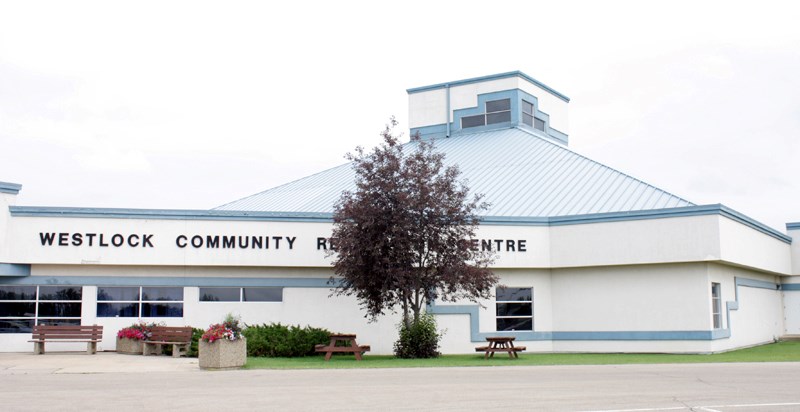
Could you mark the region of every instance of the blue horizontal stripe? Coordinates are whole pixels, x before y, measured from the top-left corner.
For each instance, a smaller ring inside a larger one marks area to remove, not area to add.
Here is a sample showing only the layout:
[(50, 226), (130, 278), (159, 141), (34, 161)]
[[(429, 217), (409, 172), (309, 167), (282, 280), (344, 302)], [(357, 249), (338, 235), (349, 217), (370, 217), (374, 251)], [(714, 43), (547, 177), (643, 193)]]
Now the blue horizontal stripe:
[[(32, 207), (27, 206), (9, 206), (11, 216), (42, 217), (61, 217), (70, 218), (83, 217), (178, 220), (221, 220), (246, 221), (318, 222), (332, 222), (332, 213), (292, 212), (259, 212), (204, 210), (123, 209), (105, 208)], [(714, 215), (721, 215), (736, 221), (786, 243), (791, 243), (792, 238), (721, 204), (660, 209), (550, 217), (523, 217), (489, 216), (481, 217), (481, 224), (505, 226), (553, 226), (652, 219), (691, 216)]]
[(796, 230), (800, 229), (800, 222), (789, 222), (791, 223), (787, 223), (786, 226), (787, 230)]
[(786, 291), (800, 291), (800, 284), (796, 284), (792, 283), (794, 284), (782, 284), (781, 286), (781, 290)]
[(22, 185), (8, 182), (0, 182), (0, 193), (17, 194), (18, 194), (22, 187)]
[(31, 270), (31, 266), (28, 264), (18, 264), (0, 263), (0, 277), (13, 277), (30, 276)]
[(720, 204), (692, 206), (673, 208), (644, 210), (627, 212), (617, 212), (577, 215), (546, 217), (513, 217), (491, 216), (482, 217), (481, 224), (492, 225), (520, 225), (543, 226), (555, 226), (610, 222), (654, 219), (678, 217), (713, 215), (721, 215), (745, 225), (786, 243), (791, 243), (792, 238), (768, 226)]

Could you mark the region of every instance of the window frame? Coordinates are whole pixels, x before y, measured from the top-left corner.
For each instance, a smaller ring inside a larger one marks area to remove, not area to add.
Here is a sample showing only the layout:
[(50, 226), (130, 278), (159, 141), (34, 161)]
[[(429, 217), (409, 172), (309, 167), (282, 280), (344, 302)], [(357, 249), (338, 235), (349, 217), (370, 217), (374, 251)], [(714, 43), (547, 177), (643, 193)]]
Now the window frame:
[[(511, 98), (501, 98), (499, 99), (489, 100), (484, 102), (484, 112), (485, 113), (461, 117), (461, 128), (464, 129), (484, 126), (511, 122)], [(490, 112), (489, 109), (490, 104), (500, 102), (507, 101), (507, 108), (502, 108), (502, 110), (495, 110)], [(490, 122), (489, 119), (505, 113), (508, 113), (508, 118), (503, 120)], [(465, 119), (474, 120), (481, 119), (481, 122), (473, 125), (465, 126)]]
[[(24, 303), (33, 305), (33, 311), (32, 315), (26, 316), (0, 316), (0, 322), (5, 322), (22, 321), (30, 324), (31, 330), (21, 330), (17, 332), (8, 332), (0, 331), (0, 334), (27, 333), (31, 333), (34, 325), (49, 324), (75, 324), (80, 325), (83, 314), (83, 285), (0, 285), (0, 288), (5, 287), (10, 287), (33, 288), (33, 299), (1, 299), (0, 303)], [(42, 299), (41, 291), (41, 287), (48, 288), (58, 287), (78, 290), (79, 294), (76, 299)], [(78, 314), (65, 316), (52, 315), (42, 316), (41, 304), (50, 305), (67, 304), (72, 305), (76, 305)]]
[[(530, 287), (525, 286), (523, 287), (507, 287), (503, 288), (499, 287), (495, 287), (495, 330), (499, 332), (530, 332), (535, 330), (534, 292), (534, 287), (530, 286)], [(530, 315), (519, 316), (509, 315), (499, 315), (499, 310), (498, 312), (499, 305), (516, 304), (523, 304), (527, 302), (530, 306)], [(516, 289), (521, 290), (526, 289), (530, 291), (530, 300), (498, 300), (499, 293), (497, 292), (501, 289)], [(500, 320), (504, 320), (507, 319), (530, 319), (531, 329), (516, 329), (512, 330), (506, 329), (500, 329), (498, 326)]]
[[(283, 302), (283, 295), (284, 287), (280, 286), (250, 286), (246, 287), (199, 287), (198, 300), (201, 303), (268, 303), (279, 303)], [(203, 300), (204, 295), (203, 289), (239, 289), (239, 300)], [(247, 299), (246, 289), (262, 289), (279, 290), (279, 300), (255, 300)]]
[(712, 324), (712, 329), (723, 329), (722, 311), (721, 296), (721, 284), (717, 282), (712, 282), (711, 285)]
[[(184, 309), (185, 299), (185, 292), (184, 287), (180, 286), (97, 286), (96, 304), (97, 312), (96, 316), (99, 318), (181, 318), (185, 317)], [(101, 300), (99, 295), (101, 291), (106, 288), (127, 289), (138, 289), (136, 295), (136, 299), (124, 300)], [(145, 288), (168, 288), (180, 291), (180, 300), (160, 299), (144, 299), (145, 295)], [(113, 305), (115, 304), (132, 304), (136, 307), (135, 314), (130, 316), (113, 315), (101, 314), (100, 305)], [(160, 315), (152, 316), (152, 312), (145, 313), (145, 306), (160, 305), (167, 307), (179, 305), (179, 315)]]

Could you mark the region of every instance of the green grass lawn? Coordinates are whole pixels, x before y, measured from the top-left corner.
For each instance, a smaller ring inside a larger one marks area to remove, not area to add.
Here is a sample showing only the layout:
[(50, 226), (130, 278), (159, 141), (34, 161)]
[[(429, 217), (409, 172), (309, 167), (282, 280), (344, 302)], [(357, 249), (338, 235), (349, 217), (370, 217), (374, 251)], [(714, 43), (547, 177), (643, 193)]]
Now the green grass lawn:
[(724, 353), (704, 355), (685, 354), (568, 354), (536, 353), (520, 354), (519, 359), (510, 359), (507, 355), (498, 353), (492, 358), (485, 360), (482, 353), (463, 355), (445, 355), (435, 359), (398, 359), (391, 356), (366, 354), (363, 361), (356, 361), (352, 355), (336, 355), (329, 362), (325, 362), (323, 355), (300, 358), (261, 358), (249, 357), (245, 368), (256, 369), (292, 369), (387, 368), (433, 367), (499, 366), (576, 365), (634, 364), (689, 363), (758, 362), (800, 362), (800, 341), (786, 341)]

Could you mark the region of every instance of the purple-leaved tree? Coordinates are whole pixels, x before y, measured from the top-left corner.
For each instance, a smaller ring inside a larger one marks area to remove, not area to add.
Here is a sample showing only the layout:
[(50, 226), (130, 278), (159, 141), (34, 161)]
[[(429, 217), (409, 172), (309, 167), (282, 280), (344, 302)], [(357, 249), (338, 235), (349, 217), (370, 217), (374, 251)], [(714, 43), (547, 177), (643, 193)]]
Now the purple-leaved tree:
[(335, 242), (335, 252), (331, 253), (335, 273), (330, 282), (338, 282), (335, 295), (355, 295), (371, 321), (388, 311), (401, 310), (406, 328), (418, 321), (426, 304), (434, 300), (453, 301), (460, 299), (476, 300), (490, 297), (498, 279), (488, 267), (493, 259), (493, 254), (472, 249), (469, 240), (474, 238), (479, 221), (477, 213), (488, 208), (479, 195), (469, 196), (467, 184), (459, 180), (460, 172), (456, 166), (443, 167), (443, 153), (436, 152), (433, 144), (416, 138), (408, 145), (401, 145), (392, 131), (397, 124), (393, 117), (382, 133), (384, 142), (369, 153), (360, 147), (346, 157), (354, 163), (356, 189), (342, 194), (334, 209), (334, 226), (332, 236)]

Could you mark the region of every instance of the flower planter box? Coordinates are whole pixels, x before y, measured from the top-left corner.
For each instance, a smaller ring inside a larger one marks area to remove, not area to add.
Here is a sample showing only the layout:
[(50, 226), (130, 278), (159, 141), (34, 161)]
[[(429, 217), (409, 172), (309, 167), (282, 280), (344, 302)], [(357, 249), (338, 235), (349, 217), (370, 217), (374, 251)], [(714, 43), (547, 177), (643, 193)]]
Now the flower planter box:
[(203, 369), (232, 369), (242, 367), (246, 361), (246, 340), (243, 338), (232, 341), (221, 339), (211, 343), (201, 340), (198, 347), (199, 353), (199, 367)]
[(122, 338), (117, 337), (116, 342), (116, 353), (142, 355), (143, 351), (143, 344), (141, 340)]

